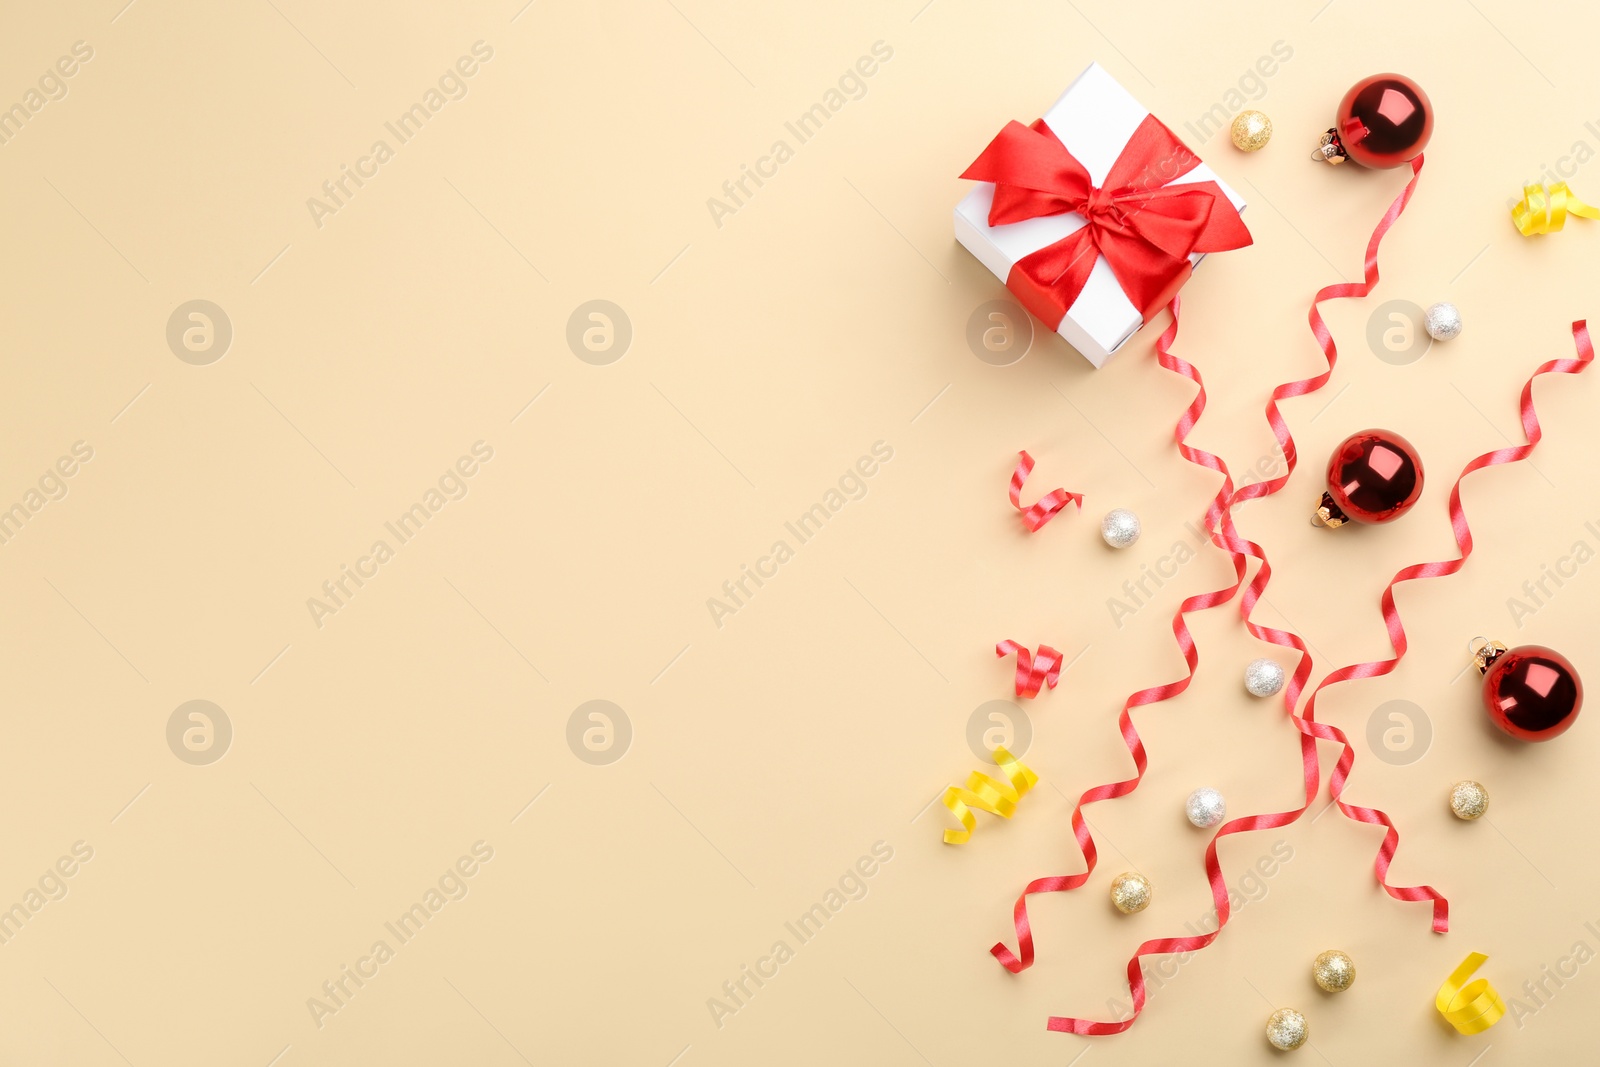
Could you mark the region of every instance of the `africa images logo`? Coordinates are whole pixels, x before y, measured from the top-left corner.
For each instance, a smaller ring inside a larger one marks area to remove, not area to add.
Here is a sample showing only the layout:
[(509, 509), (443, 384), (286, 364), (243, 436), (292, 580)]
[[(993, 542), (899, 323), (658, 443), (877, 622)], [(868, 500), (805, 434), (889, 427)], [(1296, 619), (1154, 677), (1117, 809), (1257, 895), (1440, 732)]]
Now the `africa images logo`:
[(777, 176), (780, 168), (794, 158), (798, 147), (813, 139), (832, 116), (842, 111), (849, 102), (862, 100), (868, 92), (868, 82), (894, 55), (894, 48), (881, 39), (870, 47), (870, 55), (864, 54), (840, 75), (835, 84), (824, 91), (820, 99), (792, 120), (784, 123), (785, 137), (776, 138), (766, 153), (756, 158), (753, 164), (741, 164), (739, 174), (723, 183), (720, 196), (709, 197), (706, 203), (711, 219), (719, 230), (727, 217), (737, 214), (768, 181)]
[(311, 621), (319, 631), (324, 627), (326, 617), (335, 615), (347, 605), (368, 581), (378, 576), (382, 567), (395, 557), (397, 548), (414, 539), (429, 521), (440, 513), (450, 502), (463, 500), (470, 491), (469, 480), (494, 458), (493, 447), (480, 439), (471, 446), (469, 455), (463, 454), (440, 475), (435, 486), (430, 486), (418, 501), (413, 503), (393, 520), (384, 522), (384, 530), (394, 538), (394, 544), (381, 537), (374, 540), (367, 553), (357, 558), (353, 564), (340, 564), (338, 575), (322, 583), (322, 596), (307, 597), (306, 605)]
[(784, 530), (795, 541), (792, 546), (786, 537), (775, 540), (766, 554), (757, 558), (753, 566), (744, 563), (735, 577), (723, 581), (722, 596), (707, 597), (706, 605), (712, 622), (719, 631), (725, 625), (724, 618), (739, 613), (766, 583), (778, 575), (781, 567), (795, 556), (797, 549), (812, 540), (832, 518), (841, 512), (849, 503), (863, 499), (869, 492), (868, 481), (894, 458), (894, 448), (882, 439), (871, 444), (870, 455), (864, 454), (838, 477), (835, 487), (830, 487), (821, 498), (792, 521), (784, 523)]
[(401, 112), (395, 119), (384, 123), (384, 128), (394, 140), (393, 146), (383, 136), (373, 141), (367, 153), (357, 158), (353, 165), (340, 163), (339, 174), (323, 183), (320, 196), (309, 197), (305, 203), (312, 221), (319, 230), (325, 225), (325, 218), (337, 214), (367, 182), (377, 177), (381, 168), (395, 157), (398, 148), (412, 140), (433, 117), (444, 109), (447, 103), (464, 99), (469, 93), (468, 80), (494, 57), (494, 48), (480, 39), (471, 46), (470, 55), (462, 55), (425, 90), (420, 99)]

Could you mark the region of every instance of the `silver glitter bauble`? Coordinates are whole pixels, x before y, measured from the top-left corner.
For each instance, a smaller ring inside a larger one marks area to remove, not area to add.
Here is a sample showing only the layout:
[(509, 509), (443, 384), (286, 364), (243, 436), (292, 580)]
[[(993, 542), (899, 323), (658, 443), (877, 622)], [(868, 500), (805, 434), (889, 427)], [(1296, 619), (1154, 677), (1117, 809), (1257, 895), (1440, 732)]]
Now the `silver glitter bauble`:
[(1276, 1049), (1287, 1051), (1299, 1048), (1308, 1039), (1309, 1029), (1305, 1017), (1299, 1012), (1292, 1009), (1279, 1009), (1270, 1016), (1266, 1025), (1266, 1035), (1269, 1042)]
[(1209, 828), (1221, 822), (1226, 816), (1226, 804), (1222, 794), (1213, 788), (1203, 787), (1192, 792), (1186, 802), (1186, 815), (1191, 824), (1200, 828)]
[(1266, 658), (1257, 658), (1248, 664), (1245, 673), (1245, 684), (1248, 691), (1256, 697), (1270, 697), (1281, 691), (1285, 683), (1286, 677), (1283, 667), (1274, 660)]
[(1450, 806), (1454, 815), (1463, 820), (1475, 820), (1486, 813), (1489, 803), (1489, 794), (1485, 787), (1476, 781), (1465, 780), (1454, 784), (1450, 796)]
[(1448, 341), (1459, 335), (1463, 325), (1459, 310), (1452, 303), (1440, 302), (1432, 305), (1425, 311), (1424, 324), (1427, 333), (1435, 340)]
[(1110, 887), (1110, 897), (1115, 907), (1124, 914), (1130, 914), (1143, 910), (1150, 902), (1153, 892), (1151, 884), (1144, 876), (1135, 872), (1126, 872), (1114, 877)]
[(1126, 548), (1138, 541), (1141, 531), (1141, 527), (1138, 517), (1129, 510), (1118, 508), (1106, 514), (1102, 520), (1101, 527), (1102, 536), (1106, 543), (1115, 548)]
[(1339, 992), (1348, 989), (1353, 983), (1356, 973), (1353, 961), (1346, 953), (1338, 950), (1330, 950), (1321, 953), (1315, 958), (1313, 966), (1313, 978), (1318, 987), (1327, 992)]

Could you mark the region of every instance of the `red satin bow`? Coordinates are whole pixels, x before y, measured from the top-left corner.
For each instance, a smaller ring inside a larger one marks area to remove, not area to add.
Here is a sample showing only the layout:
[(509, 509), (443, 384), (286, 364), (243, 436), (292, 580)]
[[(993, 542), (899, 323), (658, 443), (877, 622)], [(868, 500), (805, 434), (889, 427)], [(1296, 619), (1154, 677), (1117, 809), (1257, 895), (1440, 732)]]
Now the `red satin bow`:
[(1252, 243), (1251, 235), (1227, 197), (1214, 181), (1168, 185), (1201, 162), (1163, 123), (1150, 114), (1137, 128), (1099, 188), (1094, 186), (1086, 169), (1040, 118), (1030, 128), (1012, 120), (960, 177), (997, 185), (987, 223), (993, 226), (1066, 213), (1080, 213), (1088, 223), (1061, 240), (1024, 257), (1013, 266), (1005, 284), (1030, 311), (1054, 330), (1079, 296), (1097, 259), (1103, 256), (1127, 296), (1146, 321), (1170, 300), (1190, 275), (1190, 254), (1239, 248)]

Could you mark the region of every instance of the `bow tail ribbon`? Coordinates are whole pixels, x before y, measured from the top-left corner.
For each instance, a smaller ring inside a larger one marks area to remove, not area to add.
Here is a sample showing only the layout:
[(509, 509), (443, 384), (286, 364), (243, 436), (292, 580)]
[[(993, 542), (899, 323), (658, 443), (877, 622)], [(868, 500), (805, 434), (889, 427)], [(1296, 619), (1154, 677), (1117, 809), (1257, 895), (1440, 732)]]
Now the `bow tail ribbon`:
[(1006, 285), (1026, 309), (1053, 331), (1058, 329), (1067, 312), (1084, 288), (1100, 254), (1092, 227), (1085, 226), (1063, 239), (1018, 260), (1008, 274)]

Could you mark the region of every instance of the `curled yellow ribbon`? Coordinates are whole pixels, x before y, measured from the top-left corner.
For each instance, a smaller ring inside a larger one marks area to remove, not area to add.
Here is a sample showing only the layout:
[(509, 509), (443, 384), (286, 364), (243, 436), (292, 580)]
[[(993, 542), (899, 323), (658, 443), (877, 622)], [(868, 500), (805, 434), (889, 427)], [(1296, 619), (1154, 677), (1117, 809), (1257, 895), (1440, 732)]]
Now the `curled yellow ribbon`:
[(1467, 985), (1467, 980), (1477, 968), (1487, 960), (1487, 955), (1471, 952), (1439, 988), (1435, 1003), (1437, 1009), (1458, 1032), (1469, 1035), (1483, 1032), (1495, 1024), (1506, 1014), (1507, 1008), (1499, 993), (1483, 977)]
[(1038, 775), (1001, 746), (995, 746), (994, 759), (1006, 779), (1004, 783), (975, 770), (969, 775), (965, 788), (953, 786), (947, 788), (942, 802), (964, 826), (963, 830), (945, 829), (943, 839), (946, 844), (962, 844), (968, 842), (976, 825), (976, 817), (971, 809), (981, 810), (1009, 820), (1014, 814), (1018, 803), (1038, 782)]
[(1562, 229), (1568, 214), (1600, 220), (1600, 209), (1576, 197), (1564, 181), (1548, 186), (1540, 184), (1526, 185), (1523, 190), (1524, 198), (1512, 208), (1513, 221), (1520, 233), (1525, 236), (1553, 233)]

